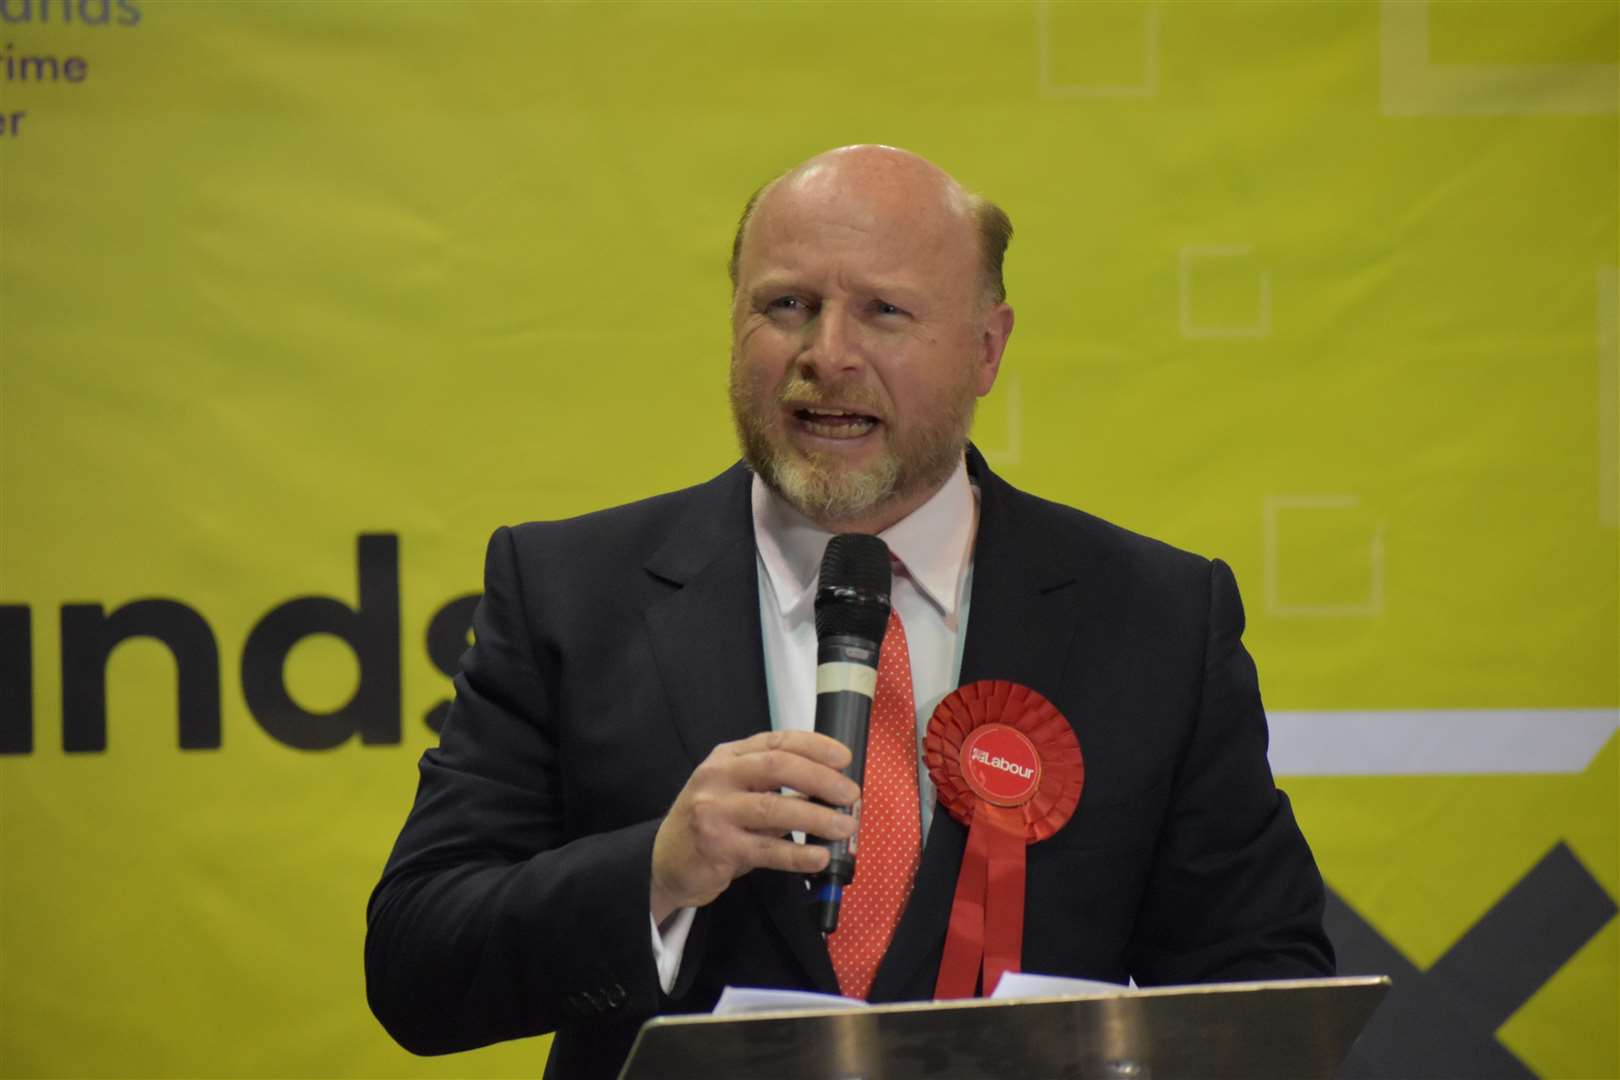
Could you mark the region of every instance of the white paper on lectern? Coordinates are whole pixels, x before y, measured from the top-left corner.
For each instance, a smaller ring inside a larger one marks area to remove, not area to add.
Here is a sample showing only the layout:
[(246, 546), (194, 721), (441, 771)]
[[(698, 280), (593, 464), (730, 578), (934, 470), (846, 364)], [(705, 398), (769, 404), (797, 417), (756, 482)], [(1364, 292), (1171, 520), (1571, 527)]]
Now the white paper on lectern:
[(840, 996), (807, 991), (726, 986), (713, 1010), (713, 1015), (740, 1015), (768, 1011), (811, 1009), (820, 1010), (869, 1007), (867, 1002)]
[(1102, 981), (1044, 975), (1022, 972), (1007, 972), (1002, 977), (990, 997), (994, 999), (1003, 999), (1064, 996), (1080, 994), (1113, 993), (1129, 987)]
[[(868, 1007), (868, 1003), (862, 1000), (810, 991), (726, 986), (713, 1010), (713, 1015), (740, 1015), (768, 1011), (811, 1009), (824, 1010)], [(1008, 971), (1003, 977), (990, 998), (997, 999), (1064, 996), (1068, 995), (1117, 992), (1128, 987), (1101, 981)]]

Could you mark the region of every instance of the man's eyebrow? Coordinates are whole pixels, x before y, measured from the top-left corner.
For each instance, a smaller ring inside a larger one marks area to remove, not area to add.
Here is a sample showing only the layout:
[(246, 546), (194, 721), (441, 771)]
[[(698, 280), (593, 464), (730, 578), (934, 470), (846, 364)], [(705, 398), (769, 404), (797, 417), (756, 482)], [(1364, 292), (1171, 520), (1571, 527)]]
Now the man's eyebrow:
[[(764, 276), (743, 290), (748, 296), (758, 296), (766, 293), (787, 291), (820, 292), (818, 288), (809, 285), (799, 276), (789, 273), (776, 273)], [(924, 292), (919, 285), (900, 279), (875, 280), (862, 279), (853, 283), (859, 292), (879, 297), (888, 296), (906, 297), (914, 301)]]
[(749, 285), (746, 291), (751, 295), (774, 291), (800, 289), (804, 287), (800, 279), (790, 274), (778, 273), (767, 275)]

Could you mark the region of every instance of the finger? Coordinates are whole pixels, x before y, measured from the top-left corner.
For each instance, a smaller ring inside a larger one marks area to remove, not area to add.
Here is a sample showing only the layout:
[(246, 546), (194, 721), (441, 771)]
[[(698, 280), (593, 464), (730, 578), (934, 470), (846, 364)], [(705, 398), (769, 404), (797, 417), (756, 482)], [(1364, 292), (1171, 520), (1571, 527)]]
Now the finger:
[(753, 793), (739, 796), (731, 804), (732, 820), (738, 827), (753, 833), (774, 836), (797, 831), (829, 839), (846, 839), (855, 834), (857, 824), (853, 815), (839, 812), (804, 799), (765, 793)]
[(774, 792), (781, 788), (788, 788), (833, 805), (851, 805), (860, 793), (858, 785), (832, 768), (784, 749), (771, 749), (732, 758), (730, 773), (734, 783), (739, 787), (753, 792)]
[(811, 731), (763, 731), (731, 745), (732, 752), (739, 754), (748, 754), (780, 750), (808, 758), (835, 770), (843, 769), (851, 762), (850, 749), (829, 736)]
[(830, 857), (827, 849), (817, 845), (799, 844), (787, 839), (761, 836), (754, 838), (749, 860), (753, 867), (807, 874), (817, 873), (825, 869)]

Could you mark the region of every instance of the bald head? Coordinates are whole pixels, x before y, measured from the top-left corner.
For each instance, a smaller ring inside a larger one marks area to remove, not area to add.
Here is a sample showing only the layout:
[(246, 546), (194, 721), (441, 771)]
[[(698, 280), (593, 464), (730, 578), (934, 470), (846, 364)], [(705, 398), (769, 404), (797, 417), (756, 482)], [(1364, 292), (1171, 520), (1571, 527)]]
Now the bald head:
[(953, 177), (919, 155), (897, 148), (878, 145), (857, 145), (830, 150), (812, 158), (765, 184), (747, 201), (734, 237), (729, 268), (733, 291), (739, 283), (746, 240), (757, 213), (777, 201), (834, 206), (847, 213), (855, 209), (874, 222), (941, 233), (947, 244), (954, 233), (963, 240), (962, 252), (978, 262), (984, 304), (988, 306), (1005, 302), (1006, 293), (1003, 276), (1004, 257), (1013, 229), (1006, 213), (989, 200), (965, 190)]

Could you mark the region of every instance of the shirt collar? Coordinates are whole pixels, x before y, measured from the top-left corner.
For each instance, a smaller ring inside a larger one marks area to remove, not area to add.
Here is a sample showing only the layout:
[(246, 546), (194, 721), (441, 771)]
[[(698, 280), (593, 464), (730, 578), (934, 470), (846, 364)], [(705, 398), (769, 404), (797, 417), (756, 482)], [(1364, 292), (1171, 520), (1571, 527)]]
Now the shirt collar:
[[(961, 577), (970, 558), (977, 522), (977, 501), (963, 461), (930, 499), (907, 517), (879, 534), (915, 585), (947, 621), (956, 618)], [(811, 615), (821, 558), (831, 535), (773, 493), (756, 473), (752, 481), (751, 500), (757, 548), (782, 616), (791, 622)]]

